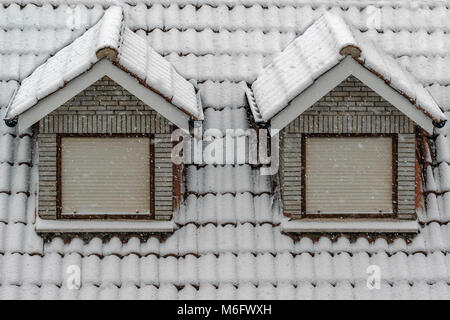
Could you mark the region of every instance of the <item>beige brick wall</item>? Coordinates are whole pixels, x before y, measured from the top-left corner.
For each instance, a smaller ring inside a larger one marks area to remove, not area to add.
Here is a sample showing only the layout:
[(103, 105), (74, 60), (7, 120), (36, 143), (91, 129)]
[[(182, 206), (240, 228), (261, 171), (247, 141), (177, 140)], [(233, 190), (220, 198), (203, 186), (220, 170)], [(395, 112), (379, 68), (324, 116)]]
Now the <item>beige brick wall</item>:
[(47, 116), (42, 119), (39, 124), (40, 133), (156, 133), (166, 134), (172, 132), (172, 124), (148, 106), (113, 81), (105, 77), (92, 85), (77, 95)]
[(280, 174), (281, 192), (285, 214), (301, 218), (301, 133), (360, 134), (394, 133), (398, 135), (398, 193), (398, 217), (408, 219), (415, 218), (414, 200), (415, 196), (415, 126), (413, 122), (375, 92), (354, 77), (351, 76), (323, 97), (304, 113), (294, 120), (280, 132)]
[(155, 219), (164, 220), (170, 220), (173, 211), (172, 204), (173, 191), (170, 135), (174, 126), (167, 120), (109, 78), (104, 77), (77, 95), (47, 116), (39, 121), (39, 214), (42, 218), (51, 219), (56, 219), (57, 178), (56, 174), (57, 166), (57, 134), (153, 134), (154, 138), (155, 162)]
[(173, 193), (173, 175), (171, 155), (172, 145), (170, 134), (158, 134), (155, 138), (155, 197), (155, 218), (162, 220), (169, 220), (172, 214), (172, 207), (173, 203), (172, 199)]
[(398, 210), (398, 217), (401, 218), (408, 219), (415, 218), (415, 134), (399, 134), (398, 137)]
[(301, 133), (292, 133), (284, 132), (280, 137), (280, 183), (282, 187), (281, 189), (285, 213), (293, 215), (301, 215), (301, 169)]

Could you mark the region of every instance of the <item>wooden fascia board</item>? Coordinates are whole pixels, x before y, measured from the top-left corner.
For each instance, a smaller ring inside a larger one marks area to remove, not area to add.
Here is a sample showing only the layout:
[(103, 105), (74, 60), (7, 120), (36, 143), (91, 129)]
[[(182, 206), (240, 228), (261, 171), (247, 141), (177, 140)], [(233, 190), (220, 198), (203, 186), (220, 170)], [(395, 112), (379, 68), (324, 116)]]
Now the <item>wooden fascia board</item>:
[(429, 134), (433, 134), (433, 127), (432, 120), (421, 111), (406, 98), (392, 88), (382, 79), (364, 67), (353, 59), (351, 59), (349, 65), (351, 69), (351, 74), (353, 75), (382, 97), (391, 104), (425, 130)]

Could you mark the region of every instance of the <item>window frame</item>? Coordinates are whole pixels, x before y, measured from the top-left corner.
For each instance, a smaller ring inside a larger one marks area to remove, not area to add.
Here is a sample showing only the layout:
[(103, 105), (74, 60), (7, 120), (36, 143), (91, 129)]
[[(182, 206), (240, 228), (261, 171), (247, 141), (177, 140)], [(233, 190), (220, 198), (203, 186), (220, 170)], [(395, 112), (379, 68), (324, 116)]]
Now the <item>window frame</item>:
[[(351, 133), (336, 134), (330, 133), (302, 133), (301, 136), (301, 214), (302, 218), (325, 218), (329, 219), (336, 218), (349, 218), (376, 219), (397, 218), (398, 210), (398, 133), (355, 133), (357, 134)], [(392, 209), (393, 213), (367, 214), (342, 214), (338, 213), (334, 214), (306, 214), (306, 166), (307, 162), (306, 155), (306, 139), (314, 137), (329, 138), (356, 137), (367, 138), (388, 137), (392, 139)]]
[[(57, 145), (57, 174), (56, 172), (57, 180), (56, 184), (57, 190), (57, 197), (56, 201), (57, 207), (56, 214), (57, 220), (62, 220), (66, 219), (73, 220), (155, 220), (155, 161), (154, 138), (154, 134), (148, 133), (138, 133), (134, 134), (124, 133), (116, 133), (112, 134), (106, 133), (95, 133), (91, 134), (83, 133), (79, 134), (75, 133), (58, 133), (56, 137)], [(143, 215), (141, 214), (110, 214), (89, 214), (75, 215), (62, 214), (62, 138), (71, 138), (149, 138), (150, 174), (150, 199), (150, 214)]]

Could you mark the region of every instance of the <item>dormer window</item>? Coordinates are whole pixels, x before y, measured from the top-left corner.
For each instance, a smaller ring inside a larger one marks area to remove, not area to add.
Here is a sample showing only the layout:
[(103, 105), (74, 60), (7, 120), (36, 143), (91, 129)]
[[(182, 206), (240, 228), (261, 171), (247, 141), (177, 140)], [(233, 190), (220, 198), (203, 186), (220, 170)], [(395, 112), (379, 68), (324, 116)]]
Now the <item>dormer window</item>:
[(108, 77), (104, 77), (40, 120), (37, 127), (39, 147), (39, 216), (44, 219), (110, 219), (135, 220), (150, 219), (168, 221), (179, 208), (181, 198), (182, 168), (172, 163), (172, 147), (171, 134), (176, 127), (150, 106), (143, 103), (117, 83)]
[(59, 146), (58, 161), (60, 206), (58, 210), (59, 217), (64, 218), (132, 218), (148, 219), (153, 216), (154, 210), (154, 176), (154, 153), (151, 147), (151, 141), (149, 136), (131, 136), (126, 135), (106, 136), (87, 135), (82, 137), (72, 136), (60, 136), (58, 140)]
[(446, 117), (427, 90), (395, 60), (363, 36), (341, 17), (325, 13), (292, 42), (258, 76), (246, 94), (249, 106), (255, 121), (265, 127), (269, 126), (279, 138), (280, 173), (279, 177), (280, 193), (284, 215), (290, 218), (283, 221), (283, 230), (287, 232), (417, 232), (416, 208), (419, 178), (415, 173), (418, 162), (416, 158), (416, 141), (418, 133), (428, 135), (433, 133), (433, 127), (442, 127), (446, 121)]
[(396, 210), (396, 135), (389, 136), (363, 135), (304, 135), (303, 141), (302, 156), (304, 163), (302, 175), (304, 200), (303, 214), (308, 217), (378, 217), (383, 216), (391, 218)]
[[(6, 119), (11, 126), (17, 124), (20, 133), (31, 127), (35, 130), (39, 146), (37, 150), (39, 158), (38, 215), (36, 229), (40, 232), (154, 232), (173, 230), (172, 215), (180, 209), (183, 165), (172, 162), (172, 133), (177, 129), (189, 131), (192, 121), (202, 121), (203, 113), (197, 91), (194, 85), (179, 75), (172, 65), (150, 47), (146, 39), (137, 35), (126, 26), (122, 7), (113, 6), (106, 10), (99, 22), (70, 44), (50, 58), (22, 81), (7, 110)], [(148, 218), (154, 221), (137, 221)]]

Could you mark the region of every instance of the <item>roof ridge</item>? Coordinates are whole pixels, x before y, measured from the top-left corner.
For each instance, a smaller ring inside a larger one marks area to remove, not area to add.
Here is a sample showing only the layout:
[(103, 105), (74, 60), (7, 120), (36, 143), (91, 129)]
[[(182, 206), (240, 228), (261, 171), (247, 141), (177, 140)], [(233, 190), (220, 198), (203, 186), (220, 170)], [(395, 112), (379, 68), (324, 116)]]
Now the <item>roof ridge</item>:
[(355, 58), (360, 56), (361, 52), (357, 39), (354, 36), (354, 30), (341, 15), (332, 14), (326, 11), (322, 16), (325, 21), (326, 25), (330, 32), (334, 37), (339, 53), (343, 56), (350, 55)]
[(112, 6), (106, 10), (103, 16), (97, 24), (99, 29), (97, 35), (96, 47), (95, 49), (97, 58), (100, 60), (104, 57), (106, 57), (113, 61), (117, 58), (118, 51), (120, 46), (122, 42), (122, 34), (125, 26), (124, 23), (124, 16), (122, 7), (118, 6)]

